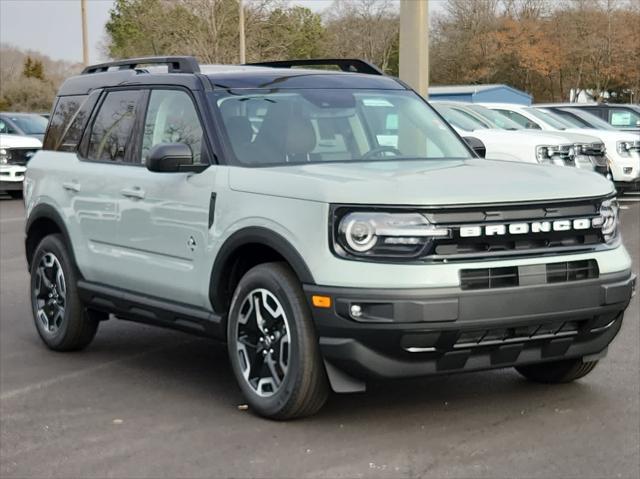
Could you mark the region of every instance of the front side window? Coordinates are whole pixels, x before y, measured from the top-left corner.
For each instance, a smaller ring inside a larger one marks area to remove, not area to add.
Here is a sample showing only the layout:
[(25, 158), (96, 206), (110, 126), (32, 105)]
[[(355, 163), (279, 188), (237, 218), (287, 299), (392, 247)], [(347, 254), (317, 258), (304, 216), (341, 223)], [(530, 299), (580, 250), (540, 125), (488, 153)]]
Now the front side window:
[(418, 96), (411, 92), (386, 90), (347, 90), (298, 89), (271, 92), (259, 91), (228, 92), (212, 94), (212, 104), (220, 113), (227, 138), (238, 162), (247, 166), (311, 163), (417, 159), (450, 159), (471, 158), (469, 151), (447, 124), (440, 119)]
[(142, 163), (145, 163), (149, 152), (154, 145), (165, 143), (182, 143), (189, 146), (193, 154), (194, 164), (200, 164), (207, 161), (202, 156), (203, 142), (203, 130), (192, 99), (186, 92), (178, 90), (152, 90), (145, 119), (144, 134), (142, 144)]
[(531, 120), (525, 116), (512, 110), (497, 109), (495, 110), (506, 116), (513, 121), (520, 125), (526, 129), (541, 129), (541, 127), (535, 122)]
[(140, 91), (114, 91), (108, 93), (101, 105), (94, 121), (89, 139), (87, 158), (94, 161), (119, 162), (126, 161), (129, 147), (141, 94)]

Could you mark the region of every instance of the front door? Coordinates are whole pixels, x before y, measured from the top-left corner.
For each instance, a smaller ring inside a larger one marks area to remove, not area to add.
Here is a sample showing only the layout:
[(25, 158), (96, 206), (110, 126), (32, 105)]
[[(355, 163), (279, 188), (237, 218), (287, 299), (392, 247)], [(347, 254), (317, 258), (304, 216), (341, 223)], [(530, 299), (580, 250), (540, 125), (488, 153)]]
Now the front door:
[(123, 184), (119, 201), (120, 223), (118, 240), (126, 260), (127, 275), (120, 284), (123, 288), (140, 293), (201, 307), (207, 307), (207, 299), (201, 296), (202, 285), (198, 284), (207, 275), (202, 270), (211, 267), (205, 256), (209, 239), (209, 213), (215, 181), (216, 167), (212, 166), (201, 173), (185, 172), (165, 173), (151, 172), (145, 166), (147, 156), (153, 146), (164, 143), (185, 143), (191, 148), (194, 164), (208, 164), (209, 156), (198, 111), (190, 93), (180, 89), (152, 89), (149, 93), (146, 111), (141, 127), (135, 161), (140, 167), (133, 168)]

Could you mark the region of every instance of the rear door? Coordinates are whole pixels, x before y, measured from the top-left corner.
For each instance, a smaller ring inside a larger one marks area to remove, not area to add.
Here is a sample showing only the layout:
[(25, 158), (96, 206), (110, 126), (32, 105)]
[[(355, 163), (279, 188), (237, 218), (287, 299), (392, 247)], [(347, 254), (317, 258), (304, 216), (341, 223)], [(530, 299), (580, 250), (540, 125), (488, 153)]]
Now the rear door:
[(96, 110), (85, 132), (78, 152), (79, 164), (75, 170), (67, 172), (67, 176), (63, 182), (63, 187), (73, 196), (72, 207), (77, 224), (78, 233), (74, 238), (85, 253), (81, 269), (86, 280), (109, 285), (119, 285), (127, 275), (126, 262), (123, 257), (123, 248), (118, 239), (119, 222), (121, 218), (118, 201), (121, 197), (121, 191), (135, 168), (131, 163), (134, 127), (138, 118), (143, 91), (122, 89), (103, 92)]
[(216, 170), (213, 166), (200, 173), (188, 172), (159, 173), (149, 171), (144, 164), (152, 147), (164, 143), (185, 143), (191, 148), (194, 165), (208, 165), (211, 158), (195, 97), (188, 90), (158, 88), (147, 91), (146, 107), (137, 131), (135, 153), (131, 160), (136, 167), (132, 168), (119, 186), (118, 210), (120, 224), (118, 242), (121, 246), (124, 263), (120, 266), (126, 273), (119, 284), (123, 288), (148, 295), (206, 308), (206, 298), (201, 297), (202, 285), (197, 283), (209, 275), (204, 269), (210, 268), (210, 261), (206, 261), (210, 215), (215, 199), (214, 185)]

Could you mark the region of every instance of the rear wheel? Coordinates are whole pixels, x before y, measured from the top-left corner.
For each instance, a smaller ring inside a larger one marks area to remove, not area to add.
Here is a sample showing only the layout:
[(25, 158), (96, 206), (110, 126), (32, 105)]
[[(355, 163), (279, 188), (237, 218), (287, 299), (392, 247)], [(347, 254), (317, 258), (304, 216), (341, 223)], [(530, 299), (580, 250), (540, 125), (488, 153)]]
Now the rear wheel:
[(228, 342), (230, 359), (235, 376), (251, 408), (263, 416), (275, 419), (289, 419), (311, 415), (320, 409), (328, 397), (328, 383), (309, 309), (297, 278), (288, 266), (282, 263), (269, 263), (255, 266), (243, 276), (235, 292), (230, 311), (228, 329)]
[(515, 368), (518, 372), (528, 379), (536, 382), (545, 383), (567, 383), (582, 378), (592, 371), (598, 363), (597, 361), (582, 362), (584, 361), (580, 358), (523, 366), (519, 366)]
[(38, 245), (31, 263), (31, 302), (36, 329), (44, 343), (51, 349), (59, 351), (68, 351), (81, 349), (87, 346), (95, 336), (99, 322), (99, 317), (86, 311), (79, 298), (76, 286), (78, 276), (69, 254), (65, 246), (61, 235), (55, 234), (46, 236)]

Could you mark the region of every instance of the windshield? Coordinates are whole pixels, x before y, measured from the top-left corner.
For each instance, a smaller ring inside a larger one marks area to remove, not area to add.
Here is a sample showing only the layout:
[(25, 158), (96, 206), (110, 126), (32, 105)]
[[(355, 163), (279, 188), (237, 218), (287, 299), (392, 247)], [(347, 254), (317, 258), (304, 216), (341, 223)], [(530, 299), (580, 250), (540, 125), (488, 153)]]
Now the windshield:
[(551, 113), (544, 111), (538, 110), (534, 108), (526, 108), (523, 110), (536, 118), (546, 123), (554, 129), (559, 130), (565, 130), (569, 127), (570, 128), (573, 126), (567, 126), (567, 123), (557, 118)]
[(420, 97), (409, 91), (326, 89), (296, 89), (276, 91), (252, 90), (212, 93), (212, 101), (220, 113), (228, 141), (239, 163), (250, 166), (311, 163), (365, 161), (385, 159), (456, 159), (473, 157), (466, 146)]
[(48, 123), (47, 119), (39, 115), (15, 115), (9, 116), (9, 119), (19, 127), (24, 133), (29, 135), (36, 134), (44, 134)]
[(478, 120), (467, 114), (464, 114), (454, 108), (440, 104), (435, 103), (431, 105), (444, 117), (447, 122), (460, 129), (469, 132), (483, 129), (487, 129), (487, 126)]
[(521, 130), (525, 128), (509, 118), (505, 115), (501, 113), (479, 105), (469, 105), (468, 108), (490, 121), (495, 127), (508, 130)]

